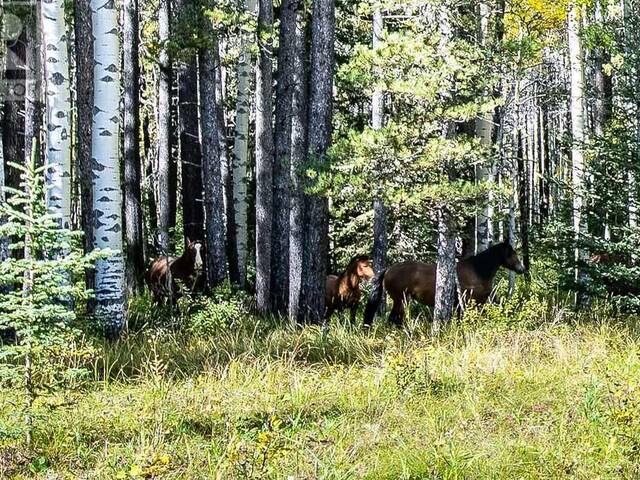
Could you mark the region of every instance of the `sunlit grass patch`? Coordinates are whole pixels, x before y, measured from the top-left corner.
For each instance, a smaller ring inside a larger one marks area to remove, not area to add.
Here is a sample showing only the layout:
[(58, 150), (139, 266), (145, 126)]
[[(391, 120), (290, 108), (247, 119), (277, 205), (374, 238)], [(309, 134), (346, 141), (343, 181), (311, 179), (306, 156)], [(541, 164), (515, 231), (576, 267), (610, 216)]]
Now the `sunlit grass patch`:
[(21, 441), (18, 392), (0, 392), (0, 477), (33, 478), (59, 475), (63, 478), (287, 478), (593, 478), (634, 478), (638, 473), (640, 430), (639, 401), (640, 345), (635, 324), (584, 318), (526, 326), (506, 325), (498, 319), (480, 323), (454, 325), (438, 338), (430, 337), (428, 325), (401, 331), (380, 324), (369, 333), (344, 321), (335, 321), (327, 331), (315, 326), (294, 327), (284, 320), (245, 318), (240, 324), (198, 336), (182, 330), (139, 332), (104, 347), (102, 359), (95, 364), (94, 382), (82, 391), (57, 395), (54, 401), (38, 403), (33, 445), (28, 449)]

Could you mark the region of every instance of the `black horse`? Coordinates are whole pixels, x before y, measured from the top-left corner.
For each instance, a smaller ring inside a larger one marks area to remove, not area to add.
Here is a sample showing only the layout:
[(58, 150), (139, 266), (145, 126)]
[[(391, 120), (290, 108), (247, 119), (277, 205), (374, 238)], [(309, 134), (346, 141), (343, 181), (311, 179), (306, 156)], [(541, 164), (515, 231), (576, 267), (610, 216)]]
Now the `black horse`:
[[(432, 307), (434, 306), (436, 285), (436, 265), (417, 262), (404, 262), (393, 265), (376, 276), (373, 282), (373, 288), (365, 311), (364, 324), (370, 326), (381, 302), (383, 293), (385, 289), (393, 301), (393, 305), (389, 321), (399, 326), (403, 323), (406, 302), (413, 298), (420, 303)], [(493, 281), (499, 268), (504, 267), (517, 273), (525, 273), (525, 268), (511, 245), (507, 241), (491, 247), (479, 254), (460, 261), (457, 266), (458, 279), (461, 290), (465, 293), (466, 297), (480, 304), (487, 302), (493, 290)]]

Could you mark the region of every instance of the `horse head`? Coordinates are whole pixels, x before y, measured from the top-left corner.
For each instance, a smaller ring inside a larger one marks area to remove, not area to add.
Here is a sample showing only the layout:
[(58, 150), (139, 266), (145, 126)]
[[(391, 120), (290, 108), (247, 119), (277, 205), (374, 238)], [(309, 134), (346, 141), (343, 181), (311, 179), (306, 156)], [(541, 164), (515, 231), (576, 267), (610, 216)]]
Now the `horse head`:
[(502, 262), (502, 266), (506, 268), (519, 274), (522, 274), (526, 272), (526, 269), (524, 265), (518, 257), (516, 252), (512, 246), (509, 242), (505, 242), (499, 246), (501, 246), (503, 257)]
[(374, 277), (375, 273), (373, 269), (371, 261), (369, 257), (365, 255), (361, 255), (353, 258), (351, 261), (347, 270), (355, 274), (361, 279), (368, 281)]
[(201, 251), (202, 249), (202, 243), (199, 241), (192, 241), (189, 239), (187, 239), (186, 253), (187, 252), (195, 271), (199, 273), (203, 270), (203, 260)]

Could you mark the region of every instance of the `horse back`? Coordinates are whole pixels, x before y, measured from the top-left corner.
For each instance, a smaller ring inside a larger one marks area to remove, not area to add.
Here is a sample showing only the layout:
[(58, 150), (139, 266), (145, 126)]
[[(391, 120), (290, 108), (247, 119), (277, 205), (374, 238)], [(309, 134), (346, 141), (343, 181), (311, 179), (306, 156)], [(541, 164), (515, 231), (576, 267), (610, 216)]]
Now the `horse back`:
[(175, 259), (174, 257), (162, 257), (153, 261), (148, 270), (147, 278), (150, 286), (152, 287), (162, 281), (165, 277), (171, 265)]
[(409, 261), (396, 264), (387, 269), (384, 278), (384, 287), (394, 301), (402, 301), (413, 298), (421, 303), (432, 306), (435, 298), (435, 277), (436, 269), (434, 264), (429, 264), (413, 261)]

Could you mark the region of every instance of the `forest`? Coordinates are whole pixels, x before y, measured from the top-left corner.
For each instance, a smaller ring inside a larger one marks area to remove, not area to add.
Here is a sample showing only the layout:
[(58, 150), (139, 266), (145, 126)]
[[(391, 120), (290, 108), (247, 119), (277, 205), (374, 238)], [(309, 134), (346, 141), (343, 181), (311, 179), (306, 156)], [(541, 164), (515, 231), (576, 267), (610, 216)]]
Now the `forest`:
[(640, 110), (640, 0), (0, 0), (0, 478), (93, 479), (180, 478), (287, 479), (640, 478)]

